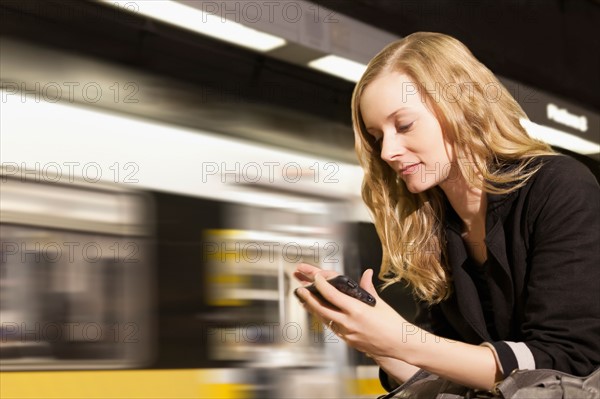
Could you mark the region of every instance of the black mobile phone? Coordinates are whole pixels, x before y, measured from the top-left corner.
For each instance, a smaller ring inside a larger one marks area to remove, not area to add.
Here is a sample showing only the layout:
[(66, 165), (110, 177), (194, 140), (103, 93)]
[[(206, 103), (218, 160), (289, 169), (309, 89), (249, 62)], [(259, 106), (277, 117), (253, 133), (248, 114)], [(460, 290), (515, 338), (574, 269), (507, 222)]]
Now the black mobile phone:
[[(365, 290), (360, 287), (358, 283), (348, 277), (343, 275), (340, 275), (333, 278), (326, 280), (340, 291), (371, 306), (375, 306), (376, 302), (375, 298)], [(318, 297), (321, 301), (332, 307), (337, 308), (324, 298), (313, 284), (303, 287), (307, 289), (314, 295)]]

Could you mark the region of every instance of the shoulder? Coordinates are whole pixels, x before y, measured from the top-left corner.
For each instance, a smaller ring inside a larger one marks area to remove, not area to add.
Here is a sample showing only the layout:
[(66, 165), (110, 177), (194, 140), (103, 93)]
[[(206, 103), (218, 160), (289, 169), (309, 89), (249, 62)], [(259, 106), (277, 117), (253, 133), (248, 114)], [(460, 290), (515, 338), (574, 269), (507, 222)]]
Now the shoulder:
[(564, 215), (582, 211), (593, 211), (600, 208), (600, 188), (594, 175), (587, 166), (572, 157), (563, 155), (537, 157), (532, 163), (531, 167), (540, 167), (537, 171), (529, 180), (522, 190), (529, 203), (528, 209), (534, 215), (547, 214), (557, 218), (557, 212)]
[(581, 191), (598, 191), (598, 182), (593, 174), (587, 166), (572, 157), (565, 155), (551, 155), (536, 157), (531, 163), (531, 167), (540, 167), (537, 171), (531, 178), (527, 185), (535, 192), (540, 193), (548, 193), (558, 191), (562, 191), (564, 195), (570, 194), (563, 190), (568, 189), (575, 190), (575, 194)]

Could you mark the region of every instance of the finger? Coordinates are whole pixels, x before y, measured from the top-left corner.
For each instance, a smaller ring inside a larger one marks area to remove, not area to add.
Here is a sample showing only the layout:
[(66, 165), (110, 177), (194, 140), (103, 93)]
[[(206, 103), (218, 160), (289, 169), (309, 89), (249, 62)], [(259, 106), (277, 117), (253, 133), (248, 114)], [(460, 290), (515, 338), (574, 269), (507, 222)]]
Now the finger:
[[(302, 288), (306, 288), (309, 292), (309, 294), (308, 295), (316, 299), (317, 301), (321, 306), (336, 310), (340, 309), (336, 307), (327, 301), (320, 293), (319, 291), (315, 292), (312, 290), (308, 289), (308, 288), (309, 287), (305, 286)], [(305, 304), (304, 296), (299, 295), (300, 289), (302, 287), (299, 287), (294, 290), (295, 294), (302, 303)]]
[(315, 275), (315, 281), (314, 285), (322, 296), (333, 305), (341, 310), (347, 309), (351, 305), (350, 302), (356, 300), (341, 292), (331, 284), (325, 279), (322, 274)]
[(314, 279), (303, 274), (298, 271), (295, 271), (294, 273), (294, 277), (299, 281), (303, 283), (311, 283), (315, 280)]
[(295, 278), (302, 282), (313, 282), (316, 275), (321, 274), (326, 278), (334, 277), (339, 274), (335, 271), (329, 270), (323, 270), (315, 266), (309, 264), (303, 263), (298, 264), (294, 273)]
[(374, 297), (379, 300), (379, 297), (376, 289), (373, 284), (373, 274), (374, 274), (372, 269), (367, 269), (363, 274), (360, 281), (360, 286), (368, 292)]
[(307, 276), (311, 276), (313, 277), (319, 272), (323, 270), (313, 265), (305, 263), (299, 263), (296, 267), (296, 271)]
[(305, 282), (312, 283), (314, 280), (314, 276), (322, 270), (315, 266), (305, 263), (301, 263), (296, 266), (296, 270), (294, 272), (294, 277), (301, 282)]
[(309, 292), (306, 288), (300, 287), (302, 288), (298, 288), (296, 292), (298, 297), (303, 301), (303, 305), (306, 310), (312, 313), (320, 319), (326, 324), (330, 321), (334, 321), (336, 324), (340, 319), (340, 311), (332, 308), (328, 306), (322, 302), (316, 297)]

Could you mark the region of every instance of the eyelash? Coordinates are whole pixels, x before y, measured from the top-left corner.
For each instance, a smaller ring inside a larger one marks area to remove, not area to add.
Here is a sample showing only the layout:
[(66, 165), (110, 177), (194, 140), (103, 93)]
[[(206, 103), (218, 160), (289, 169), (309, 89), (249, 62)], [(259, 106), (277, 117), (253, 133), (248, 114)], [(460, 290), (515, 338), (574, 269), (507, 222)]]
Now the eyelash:
[[(400, 133), (405, 133), (411, 128), (414, 123), (415, 122), (412, 122), (404, 126), (400, 126), (396, 128), (397, 132)], [(383, 137), (384, 136), (382, 136), (375, 139), (375, 143), (379, 143), (382, 141)]]
[(401, 126), (397, 127), (397, 131), (403, 133), (407, 131), (411, 128), (414, 123), (415, 122), (412, 122), (404, 126)]

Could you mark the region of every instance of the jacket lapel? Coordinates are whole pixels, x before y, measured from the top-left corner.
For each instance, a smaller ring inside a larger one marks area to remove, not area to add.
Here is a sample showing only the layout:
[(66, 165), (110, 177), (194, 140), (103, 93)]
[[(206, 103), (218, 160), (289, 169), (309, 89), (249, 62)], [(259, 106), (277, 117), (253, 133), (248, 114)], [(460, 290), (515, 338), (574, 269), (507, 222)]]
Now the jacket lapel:
[(468, 256), (462, 238), (456, 232), (452, 231), (447, 234), (448, 243), (447, 248), (448, 260), (452, 268), (451, 272), (454, 285), (454, 294), (455, 300), (447, 302), (441, 309), (446, 313), (448, 320), (456, 320), (456, 313), (458, 311), (467, 324), (459, 322), (452, 323), (454, 328), (461, 332), (461, 335), (474, 338), (474, 334), (481, 340), (489, 340), (490, 338), (486, 329), (486, 325), (476, 288), (472, 280), (465, 269)]
[[(446, 221), (447, 259), (451, 269), (452, 278), (454, 286), (454, 291), (452, 300), (446, 301), (442, 304), (441, 308), (447, 318), (456, 330), (464, 337), (472, 342), (490, 339), (481, 307), (477, 290), (472, 280), (465, 269), (468, 257), (464, 243), (460, 235), (461, 227), (461, 221), (449, 203), (447, 203)], [(458, 313), (463, 317), (456, 317)], [(466, 324), (460, 321), (465, 320)]]
[(515, 197), (515, 192), (505, 195), (488, 195), (488, 211), (486, 224), (487, 228), (485, 240), (488, 252), (489, 266), (490, 266), (488, 282), (488, 286), (493, 305), (495, 324), (499, 337), (509, 336), (511, 325), (511, 316), (514, 303), (514, 293), (511, 269), (507, 255), (509, 250), (507, 247), (504, 224)]
[[(477, 288), (466, 269), (468, 262), (468, 254), (464, 243), (460, 235), (462, 223), (450, 204), (446, 201), (446, 231), (448, 264), (450, 265), (455, 292), (453, 299), (442, 303), (441, 309), (456, 330), (466, 337), (475, 338), (474, 334), (482, 340), (488, 341), (492, 339), (487, 329)], [(514, 200), (516, 191), (510, 193), (498, 195), (488, 194), (488, 205), (486, 221), (486, 235), (485, 240), (487, 249), (489, 272), (488, 285), (493, 306), (495, 324), (499, 337), (505, 337), (510, 333), (512, 308), (514, 304), (514, 294), (505, 236), (504, 223)], [(461, 319), (458, 315), (462, 315), (462, 319), (466, 320), (466, 325), (457, 321)]]

